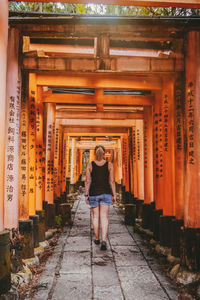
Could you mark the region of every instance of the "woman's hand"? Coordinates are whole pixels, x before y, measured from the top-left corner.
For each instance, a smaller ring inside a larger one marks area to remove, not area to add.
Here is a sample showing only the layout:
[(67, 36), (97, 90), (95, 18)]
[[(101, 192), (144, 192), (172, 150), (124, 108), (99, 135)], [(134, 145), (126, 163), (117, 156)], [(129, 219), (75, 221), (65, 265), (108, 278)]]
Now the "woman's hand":
[(116, 202), (116, 195), (111, 197), (113, 198), (112, 199), (111, 204), (115, 204)]
[(86, 204), (90, 205), (89, 204), (89, 196), (85, 195), (85, 200)]

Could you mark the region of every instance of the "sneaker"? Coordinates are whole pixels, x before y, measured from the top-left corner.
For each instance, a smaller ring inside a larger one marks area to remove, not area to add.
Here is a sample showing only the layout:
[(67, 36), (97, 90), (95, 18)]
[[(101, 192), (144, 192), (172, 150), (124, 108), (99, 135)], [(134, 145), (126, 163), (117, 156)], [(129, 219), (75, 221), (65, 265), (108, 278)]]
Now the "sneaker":
[(102, 241), (100, 250), (104, 250), (103, 251), (107, 250), (107, 245), (105, 241)]
[(96, 240), (95, 238), (94, 242), (97, 246), (98, 245), (100, 244), (100, 240)]

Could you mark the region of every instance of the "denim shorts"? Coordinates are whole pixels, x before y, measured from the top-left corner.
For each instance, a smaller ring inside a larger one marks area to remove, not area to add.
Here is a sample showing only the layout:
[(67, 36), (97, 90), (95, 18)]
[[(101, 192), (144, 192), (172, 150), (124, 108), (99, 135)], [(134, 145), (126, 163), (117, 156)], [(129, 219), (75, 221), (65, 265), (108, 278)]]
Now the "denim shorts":
[(111, 205), (109, 204), (111, 204), (112, 196), (111, 194), (100, 194), (102, 195), (93, 196), (89, 196), (89, 199), (90, 207), (95, 207), (99, 206), (99, 204)]

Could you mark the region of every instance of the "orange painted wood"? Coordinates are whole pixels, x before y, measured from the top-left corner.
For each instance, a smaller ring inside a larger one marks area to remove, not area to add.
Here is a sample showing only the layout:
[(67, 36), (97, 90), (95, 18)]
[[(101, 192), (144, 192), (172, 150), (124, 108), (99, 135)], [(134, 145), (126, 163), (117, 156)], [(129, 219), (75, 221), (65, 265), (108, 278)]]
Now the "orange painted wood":
[(59, 125), (59, 152), (58, 169), (58, 188), (59, 190), (58, 194), (60, 195), (62, 192), (62, 169), (63, 171), (62, 164), (62, 157), (63, 141), (64, 137), (63, 130), (62, 126)]
[(45, 199), (48, 203), (52, 204), (54, 199), (54, 145), (55, 125), (55, 104), (51, 103), (47, 104), (47, 114), (46, 135), (46, 158), (45, 179)]
[[(120, 0), (93, 0), (92, 3), (95, 4), (107, 4), (133, 6), (144, 6), (169, 7), (173, 7), (194, 8), (200, 8), (200, 5), (199, 0), (190, 0), (192, 1), (184, 0), (134, 0), (128, 0), (124, 1)], [(72, 3), (91, 3), (91, 0), (51, 0), (51, 2)], [(47, 3), (50, 1), (48, 0), (26, 0), (26, 2), (42, 2)], [(14, 1), (20, 1), (18, 0), (11, 0)], [(22, 1), (24, 0), (19, 0)]]
[(177, 76), (175, 83), (175, 89), (174, 93), (175, 97), (175, 149), (175, 215), (177, 219), (184, 219), (184, 192), (185, 176), (185, 172), (184, 159), (185, 161), (184, 152), (184, 112), (185, 90), (185, 81), (182, 75)]
[(70, 137), (68, 134), (67, 136), (66, 151), (66, 176), (68, 179), (69, 175), (69, 158), (70, 160), (69, 156), (70, 144)]
[(137, 172), (138, 168), (137, 161), (137, 148), (136, 131), (136, 120), (133, 121), (132, 132), (132, 140), (133, 162), (133, 180), (132, 178), (133, 184), (133, 193), (135, 198), (139, 197), (138, 196), (138, 179)]
[(134, 184), (133, 177), (134, 179), (133, 169), (133, 143), (132, 138), (133, 136), (132, 131), (132, 127), (130, 127), (128, 132), (128, 136), (129, 150), (129, 160), (130, 176), (130, 181), (129, 179), (130, 185), (130, 190), (133, 195), (134, 192)]
[(42, 203), (43, 205), (43, 187), (44, 189), (43, 182), (43, 104), (41, 100), (42, 100), (42, 87), (39, 86), (37, 89), (36, 108), (36, 210), (42, 210), (43, 208)]
[[(160, 72), (165, 71), (172, 72), (176, 71), (176, 66), (174, 58), (166, 58), (142, 57), (141, 54), (137, 56), (129, 56), (125, 57), (121, 56), (113, 56), (109, 58), (99, 58), (97, 59), (81, 55), (79, 56), (72, 56), (72, 53), (71, 56), (63, 57), (56, 57), (51, 56), (47, 57), (28, 57), (28, 55), (23, 57), (23, 69), (33, 71), (43, 71), (50, 72), (54, 71), (67, 72), (95, 72), (100, 70), (105, 71), (105, 70), (117, 72)], [(180, 62), (179, 69), (181, 68), (181, 61), (183, 64), (183, 60), (181, 57), (177, 60)], [(184, 69), (182, 63), (182, 72)]]
[(105, 88), (114, 88), (118, 89), (122, 88), (127, 89), (131, 89), (154, 90), (160, 90), (162, 87), (162, 82), (160, 77), (149, 75), (147, 75), (140, 77), (136, 75), (126, 76), (121, 74), (115, 73), (116, 75), (103, 73), (99, 74), (86, 74), (88, 75), (82, 74), (83, 75), (77, 74), (75, 75), (71, 74), (67, 74), (61, 75), (45, 73), (41, 73), (37, 75), (37, 84), (45, 86), (57, 86), (72, 87)]
[(145, 106), (144, 109), (144, 203), (149, 204), (154, 201), (153, 194), (153, 111), (151, 106)]
[(60, 196), (60, 188), (58, 183), (59, 165), (59, 133), (60, 135), (59, 129), (59, 125), (57, 121), (55, 124), (55, 137), (54, 146), (55, 144), (54, 153), (54, 197), (55, 199)]
[(63, 135), (63, 150), (62, 155), (63, 153), (63, 157), (62, 161), (63, 159), (62, 175), (62, 192), (64, 192), (66, 187), (66, 150), (67, 144), (66, 137), (65, 139)]
[(174, 82), (170, 78), (164, 77), (163, 79), (162, 102), (162, 117), (163, 139), (163, 176), (164, 180), (163, 189), (163, 215), (174, 216), (175, 214), (175, 147), (174, 124)]
[(19, 48), (19, 31), (14, 28), (11, 29), (9, 29), (8, 40), (8, 52), (7, 75), (7, 95), (6, 124), (5, 157), (5, 174), (2, 169), (2, 173), (5, 175), (4, 190), (4, 226), (10, 229), (14, 228), (18, 228), (19, 197), (18, 190), (19, 192), (19, 153), (20, 131), (20, 117), (21, 101), (20, 97), (21, 91), (19, 72), (19, 64), (18, 60)]
[[(4, 1), (0, 1), (0, 47), (1, 51), (0, 62), (0, 71), (1, 69), (0, 76), (1, 87), (0, 92), (0, 102), (1, 106), (0, 113), (0, 145), (1, 143), (0, 152), (0, 170), (4, 170), (5, 166), (5, 126), (6, 98), (6, 86), (7, 56), (8, 33), (8, 5), (6, 0), (2, 0)], [(1, 232), (4, 228), (4, 219), (3, 215), (4, 199), (4, 172), (0, 172), (0, 187), (1, 185), (0, 194), (0, 230)]]
[(186, 157), (185, 190), (184, 196), (185, 200), (185, 217), (184, 219), (186, 227), (195, 228), (200, 228), (200, 160), (200, 141), (199, 143), (200, 129), (199, 123), (200, 117), (200, 102), (199, 98), (200, 96), (199, 77), (200, 55), (200, 35), (198, 31), (192, 31), (188, 33), (188, 39), (186, 55), (186, 103), (185, 108), (186, 122), (186, 126), (187, 148), (185, 153)]
[(29, 83), (28, 77), (24, 74), (23, 73), (22, 80), (22, 88), (21, 105), (21, 109), (20, 132), (20, 153), (19, 176), (19, 220), (27, 220), (29, 217), (29, 187), (28, 168), (29, 164), (28, 163), (28, 132), (29, 126), (28, 121), (29, 117), (28, 115), (29, 97), (28, 93)]
[(125, 190), (128, 191), (129, 191), (129, 162), (128, 164), (129, 156), (128, 141), (128, 137), (126, 136), (123, 137), (122, 150), (123, 150), (122, 153), (123, 156), (122, 161), (123, 178), (123, 185), (125, 186)]
[(74, 184), (76, 180), (75, 181), (76, 165), (76, 151), (75, 146), (76, 148), (76, 142), (74, 138), (72, 138), (71, 141), (71, 163), (70, 178), (70, 183), (73, 184)]
[(136, 120), (136, 155), (137, 173), (137, 178), (138, 176), (137, 183), (138, 187), (137, 188), (137, 198), (141, 200), (144, 200), (144, 156), (143, 137), (143, 120)]
[(125, 113), (115, 112), (84, 112), (81, 111), (77, 112), (71, 111), (69, 112), (56, 112), (56, 118), (59, 119), (118, 119), (118, 120), (122, 119), (126, 120), (127, 119), (142, 119), (143, 117), (143, 112), (134, 113), (129, 112)]
[(36, 163), (36, 107), (37, 91), (36, 78), (37, 74), (31, 73), (29, 75), (29, 138), (29, 174), (28, 172), (29, 180), (29, 215), (35, 215), (36, 211), (36, 186), (35, 188), (36, 180), (36, 175), (35, 171)]
[(163, 209), (163, 187), (164, 183), (163, 174), (163, 140), (162, 119), (162, 113), (161, 96), (161, 92), (156, 92), (155, 95), (155, 104), (153, 114), (153, 167), (153, 179), (154, 187), (153, 185), (154, 195), (154, 199), (157, 211), (158, 210)]
[(152, 96), (146, 96), (140, 95), (142, 96), (134, 95), (97, 95), (97, 94), (93, 96), (94, 95), (74, 94), (62, 94), (58, 93), (60, 94), (47, 94), (49, 95), (43, 97), (43, 102), (50, 103), (64, 103), (64, 104), (68, 103), (83, 104), (81, 103), (88, 104), (104, 104), (111, 105), (115, 104), (132, 105), (153, 105), (153, 101)]

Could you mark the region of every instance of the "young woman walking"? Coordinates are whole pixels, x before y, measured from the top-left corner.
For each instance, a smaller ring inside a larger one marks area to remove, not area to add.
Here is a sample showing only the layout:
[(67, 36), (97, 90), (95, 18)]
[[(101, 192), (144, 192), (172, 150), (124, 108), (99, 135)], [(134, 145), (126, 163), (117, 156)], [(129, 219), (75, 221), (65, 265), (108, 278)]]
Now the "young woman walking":
[(101, 250), (106, 250), (107, 248), (106, 239), (107, 241), (108, 227), (109, 223), (108, 218), (109, 208), (110, 204), (114, 204), (116, 202), (116, 198), (115, 185), (113, 171), (113, 163), (108, 162), (104, 159), (105, 149), (103, 146), (99, 145), (95, 147), (95, 155), (96, 159), (88, 164), (86, 170), (85, 193), (85, 199), (86, 203), (90, 205), (92, 213), (92, 220), (95, 237), (94, 243), (97, 245), (100, 244), (99, 233), (100, 224), (101, 222), (102, 239), (101, 246)]

